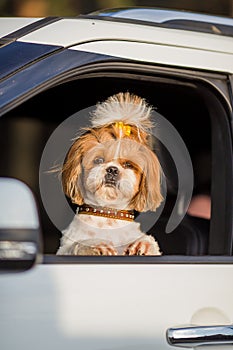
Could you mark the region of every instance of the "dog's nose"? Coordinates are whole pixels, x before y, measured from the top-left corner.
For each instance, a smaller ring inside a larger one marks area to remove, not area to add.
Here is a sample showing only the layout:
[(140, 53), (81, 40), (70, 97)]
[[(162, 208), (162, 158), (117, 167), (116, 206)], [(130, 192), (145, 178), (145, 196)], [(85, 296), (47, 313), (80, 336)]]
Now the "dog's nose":
[(119, 173), (119, 171), (117, 167), (115, 166), (111, 166), (106, 169), (107, 173), (113, 175), (113, 176), (117, 176)]
[(109, 181), (113, 180), (116, 181), (118, 177), (119, 173), (119, 169), (115, 166), (109, 166), (106, 170), (106, 177), (105, 175), (106, 180), (111, 180)]

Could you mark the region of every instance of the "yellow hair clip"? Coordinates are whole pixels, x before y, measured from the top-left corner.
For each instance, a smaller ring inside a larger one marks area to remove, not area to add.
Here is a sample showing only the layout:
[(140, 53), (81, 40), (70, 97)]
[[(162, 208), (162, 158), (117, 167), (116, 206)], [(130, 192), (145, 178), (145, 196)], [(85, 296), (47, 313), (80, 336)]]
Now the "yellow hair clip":
[(116, 122), (115, 125), (115, 127), (119, 129), (120, 133), (120, 138), (122, 135), (123, 132), (126, 136), (129, 136), (131, 133), (131, 126), (123, 123), (124, 122), (119, 121), (121, 122)]

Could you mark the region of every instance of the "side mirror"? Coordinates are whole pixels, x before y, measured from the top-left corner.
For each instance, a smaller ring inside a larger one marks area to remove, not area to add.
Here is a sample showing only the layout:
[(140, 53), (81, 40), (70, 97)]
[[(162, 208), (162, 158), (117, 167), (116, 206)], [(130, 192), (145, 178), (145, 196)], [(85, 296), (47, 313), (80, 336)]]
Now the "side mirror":
[(13, 272), (24, 271), (32, 267), (37, 262), (41, 252), (42, 241), (41, 240), (40, 227), (37, 208), (34, 197), (29, 187), (22, 182), (18, 180), (10, 178), (0, 178), (0, 272)]

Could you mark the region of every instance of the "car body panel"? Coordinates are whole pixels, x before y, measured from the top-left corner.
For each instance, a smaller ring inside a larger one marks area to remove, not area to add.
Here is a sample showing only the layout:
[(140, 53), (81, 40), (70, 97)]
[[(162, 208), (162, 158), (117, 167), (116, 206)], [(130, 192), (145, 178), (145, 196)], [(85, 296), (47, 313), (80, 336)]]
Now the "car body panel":
[[(59, 50), (60, 48), (53, 45), (42, 45), (25, 43), (14, 41), (14, 42), (2, 48), (1, 49), (0, 73), (0, 79), (5, 77), (10, 74), (31, 63), (31, 62), (35, 62), (45, 56), (50, 54), (55, 51)], [(11, 58), (9, 61), (9, 56)]]
[(222, 324), (229, 324), (233, 322), (233, 303), (229, 305), (233, 292), (233, 265), (163, 265), (159, 264), (145, 265), (127, 265), (123, 264), (111, 265), (100, 265), (71, 264), (67, 265), (40, 265), (33, 270), (23, 274), (2, 276), (0, 283), (1, 315), (0, 323), (1, 343), (4, 350), (11, 350), (17, 347), (28, 349), (32, 347), (36, 350), (47, 348), (59, 350), (65, 348), (70, 350), (79, 348), (96, 350), (101, 349), (143, 349), (147, 350), (158, 349), (169, 350), (170, 346), (166, 343), (166, 331), (168, 327), (187, 324), (211, 325)]

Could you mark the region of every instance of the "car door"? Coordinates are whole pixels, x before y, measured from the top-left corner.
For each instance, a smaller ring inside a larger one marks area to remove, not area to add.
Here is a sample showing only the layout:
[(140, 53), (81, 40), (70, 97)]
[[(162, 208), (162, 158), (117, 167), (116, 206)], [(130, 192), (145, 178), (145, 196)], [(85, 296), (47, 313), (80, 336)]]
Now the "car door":
[[(86, 263), (82, 262), (45, 264), (38, 266), (29, 272), (21, 274), (1, 276), (1, 329), (2, 345), (4, 349), (12, 349), (18, 346), (26, 348), (33, 347), (37, 349), (44, 347), (55, 349), (61, 349), (65, 347), (69, 349), (81, 348), (92, 349), (107, 348), (120, 349), (136, 348), (154, 349), (169, 349), (166, 339), (166, 329), (178, 326), (182, 328), (194, 325), (199, 326), (230, 325), (232, 321), (232, 306), (231, 302), (232, 288), (232, 265), (216, 259), (209, 262), (191, 261), (174, 262), (174, 260), (148, 264), (136, 264)], [(188, 347), (195, 346), (195, 340), (190, 329)], [(182, 344), (183, 339), (177, 339)]]
[[(232, 136), (230, 126), (230, 104), (227, 74), (207, 75), (196, 70), (196, 80), (202, 80), (203, 90), (198, 90), (217, 110), (211, 112), (215, 121), (211, 124), (212, 154), (212, 193), (212, 210), (210, 224), (210, 239), (207, 253), (198, 256), (179, 254), (170, 254), (159, 257), (65, 257), (52, 254), (44, 254), (43, 261), (27, 272), (2, 275), (0, 280), (1, 314), (1, 341), (3, 349), (26, 348), (74, 349), (78, 348), (93, 349), (170, 349), (167, 338), (171, 344), (189, 348), (198, 345), (232, 344), (233, 286), (233, 260), (231, 255), (232, 219)], [(75, 78), (80, 81), (79, 91), (90, 88), (99, 85), (89, 85), (91, 77), (97, 72), (94, 82), (98, 83), (99, 76), (110, 75), (111, 88), (123, 76), (127, 75), (127, 83), (132, 70), (134, 74), (133, 83), (144, 79), (144, 87), (148, 85), (150, 91), (150, 75), (154, 74), (161, 80), (164, 67), (141, 66), (142, 62), (119, 57), (101, 49), (101, 53), (90, 52), (86, 46), (84, 50), (63, 50), (31, 65), (2, 81), (0, 86), (2, 90), (1, 111), (3, 123), (18, 116), (25, 117), (24, 103), (27, 103), (27, 109), (35, 113), (39, 101), (49, 100), (52, 106), (62, 97), (56, 91), (50, 96), (49, 91), (59, 84), (65, 100), (69, 101), (69, 94), (73, 87), (72, 82)], [(183, 70), (180, 62), (178, 70), (173, 68), (163, 78), (167, 88), (173, 79), (176, 85), (185, 79), (189, 85), (195, 77), (189, 72)], [(46, 142), (51, 139), (57, 129), (47, 131)], [(35, 135), (32, 126), (23, 133), (29, 140), (29, 134)], [(79, 79), (83, 73), (88, 73), (87, 80)], [(107, 95), (109, 85), (102, 85)], [(63, 118), (56, 121), (58, 126), (64, 122)], [(5, 170), (2, 166), (0, 175), (5, 175)], [(15, 135), (19, 135), (20, 129), (15, 128)], [(70, 90), (62, 90), (67, 83)], [(38, 201), (41, 201), (41, 193), (37, 193)], [(13, 166), (8, 175), (14, 175)], [(45, 148), (39, 151), (41, 158)], [(67, 115), (73, 115), (73, 108)], [(218, 199), (221, 193), (221, 207)], [(37, 143), (40, 137), (33, 138)], [(45, 119), (49, 125), (51, 119)], [(150, 73), (145, 79), (146, 71)], [(18, 142), (16, 149), (21, 147)], [(43, 232), (45, 237), (49, 232)]]

